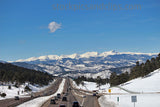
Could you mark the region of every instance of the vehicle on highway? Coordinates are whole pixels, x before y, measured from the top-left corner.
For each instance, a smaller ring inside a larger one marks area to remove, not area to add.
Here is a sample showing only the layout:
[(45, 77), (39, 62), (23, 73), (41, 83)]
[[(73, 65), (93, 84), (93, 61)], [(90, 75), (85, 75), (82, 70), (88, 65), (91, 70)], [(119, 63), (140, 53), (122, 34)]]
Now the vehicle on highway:
[(19, 100), (19, 96), (15, 96), (14, 100), (15, 98), (15, 100)]
[(93, 93), (93, 96), (96, 96), (96, 93)]
[(69, 93), (65, 93), (64, 96), (67, 96), (68, 94)]
[(56, 97), (55, 95), (54, 100), (58, 100), (57, 95)]
[(84, 96), (83, 94), (83, 98), (86, 98), (85, 94)]
[(59, 98), (61, 98), (61, 94), (59, 92), (57, 95), (57, 98), (61, 99)]
[(63, 101), (67, 101), (67, 97), (63, 97), (62, 100)]
[(75, 101), (75, 103), (74, 101), (72, 107), (80, 107), (79, 102)]
[(50, 102), (50, 104), (56, 104), (56, 103), (55, 99), (51, 99)]
[(66, 105), (62, 104), (58, 107), (66, 107)]

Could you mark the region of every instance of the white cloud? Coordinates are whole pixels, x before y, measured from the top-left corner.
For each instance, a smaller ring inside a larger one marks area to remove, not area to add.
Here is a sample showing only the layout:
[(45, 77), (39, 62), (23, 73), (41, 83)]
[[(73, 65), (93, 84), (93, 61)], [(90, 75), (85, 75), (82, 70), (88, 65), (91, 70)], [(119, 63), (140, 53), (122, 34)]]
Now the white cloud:
[(59, 24), (53, 21), (54, 22), (49, 23), (48, 28), (49, 28), (51, 33), (55, 32), (56, 30), (61, 28), (61, 24)]

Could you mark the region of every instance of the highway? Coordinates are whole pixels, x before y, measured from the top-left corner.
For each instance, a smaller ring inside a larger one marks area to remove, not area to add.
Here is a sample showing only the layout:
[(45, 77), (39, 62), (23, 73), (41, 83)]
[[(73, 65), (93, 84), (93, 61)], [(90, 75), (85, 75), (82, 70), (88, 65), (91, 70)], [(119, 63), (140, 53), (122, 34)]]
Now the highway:
[[(74, 88), (74, 86), (73, 88), (69, 79), (66, 79), (66, 82), (64, 88), (63, 93), (61, 93), (61, 99), (58, 99), (58, 101), (56, 101), (56, 104), (50, 104), (50, 100), (52, 99), (50, 99), (44, 103), (41, 107), (59, 107), (60, 104), (63, 104), (67, 106), (65, 107), (72, 107), (72, 103), (75, 101), (78, 101), (81, 106), (86, 107), (100, 107), (98, 102), (97, 97), (92, 95), (92, 92), (90, 92), (90, 95), (86, 94), (86, 91)], [(62, 97), (65, 96), (67, 97), (67, 101), (62, 101)], [(65, 95), (67, 92), (67, 96)], [(85, 95), (85, 99), (84, 97)]]
[[(68, 78), (65, 83), (63, 93), (61, 93), (61, 99), (56, 100), (56, 104), (50, 104), (50, 100), (54, 98), (54, 97), (46, 101), (41, 107), (59, 107), (60, 104), (63, 104), (67, 106), (65, 107), (72, 107), (72, 103), (73, 101), (77, 101), (77, 100), (73, 94), (72, 95), (72, 90), (69, 89), (70, 85), (69, 80)], [(62, 97), (65, 96), (66, 92), (67, 93), (67, 97), (66, 95), (67, 98), (67, 101), (62, 101)]]

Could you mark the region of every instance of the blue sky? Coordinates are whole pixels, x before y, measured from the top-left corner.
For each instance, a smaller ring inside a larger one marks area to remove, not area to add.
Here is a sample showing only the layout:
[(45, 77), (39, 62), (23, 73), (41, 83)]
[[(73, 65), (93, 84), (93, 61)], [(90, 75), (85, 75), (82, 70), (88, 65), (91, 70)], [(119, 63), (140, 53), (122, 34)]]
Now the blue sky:
[[(11, 61), (19, 59), (23, 59), (35, 56), (47, 55), (54, 54), (58, 55), (67, 54), (79, 53), (80, 54), (89, 51), (95, 51), (102, 52), (106, 51), (115, 50), (121, 52), (126, 51), (135, 52), (139, 52), (156, 53), (160, 52), (160, 0), (0, 0), (0, 60)], [(86, 10), (73, 10), (69, 9), (63, 10), (55, 10), (52, 5), (68, 5), (69, 3), (79, 5), (87, 5), (89, 6), (93, 4), (114, 4), (118, 5), (120, 4), (123, 6), (127, 4), (137, 4), (141, 5), (141, 10), (98, 10), (94, 9)], [(52, 21), (60, 26), (57, 29), (54, 23), (53, 25), (54, 30), (53, 32), (47, 27)]]

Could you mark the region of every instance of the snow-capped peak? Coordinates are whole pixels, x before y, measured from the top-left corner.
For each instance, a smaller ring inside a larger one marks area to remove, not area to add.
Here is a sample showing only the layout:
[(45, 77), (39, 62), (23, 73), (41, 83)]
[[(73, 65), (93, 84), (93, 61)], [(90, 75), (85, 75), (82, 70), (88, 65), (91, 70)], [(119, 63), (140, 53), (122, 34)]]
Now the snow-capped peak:
[(106, 52), (105, 52), (104, 52), (99, 55), (100, 56), (107, 57), (109, 55), (114, 55), (119, 53), (114, 50)]
[(66, 58), (76, 59), (79, 58), (79, 55), (75, 53), (76, 54), (67, 55), (63, 55), (59, 56), (59, 59)]
[(83, 58), (96, 57), (100, 54), (98, 52), (87, 52), (85, 53), (79, 56), (81, 56), (81, 58)]
[(59, 58), (59, 56), (57, 55), (48, 55), (48, 58), (52, 60), (58, 60)]
[(68, 55), (68, 57), (73, 59), (78, 58), (81, 56), (79, 55), (75, 53), (76, 54)]

